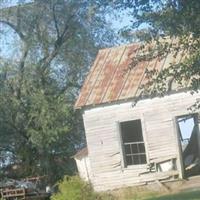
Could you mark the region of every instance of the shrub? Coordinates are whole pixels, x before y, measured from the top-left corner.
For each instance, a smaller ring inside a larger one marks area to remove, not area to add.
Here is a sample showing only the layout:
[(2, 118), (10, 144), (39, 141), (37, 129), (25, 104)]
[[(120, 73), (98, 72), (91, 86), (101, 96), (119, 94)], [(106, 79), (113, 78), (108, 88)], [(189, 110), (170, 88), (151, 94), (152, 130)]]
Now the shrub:
[(112, 196), (103, 194), (103, 195), (97, 193), (93, 191), (93, 189), (91, 185), (83, 181), (77, 176), (69, 177), (71, 176), (65, 176), (63, 180), (58, 184), (58, 191), (56, 194), (52, 195), (51, 200), (112, 200), (113, 198)]

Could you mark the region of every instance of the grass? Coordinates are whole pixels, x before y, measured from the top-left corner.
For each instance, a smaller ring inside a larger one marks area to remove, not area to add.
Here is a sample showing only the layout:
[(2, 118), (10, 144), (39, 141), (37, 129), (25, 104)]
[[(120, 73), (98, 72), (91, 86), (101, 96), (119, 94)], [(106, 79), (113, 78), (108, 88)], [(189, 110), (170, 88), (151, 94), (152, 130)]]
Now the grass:
[(200, 191), (191, 191), (189, 192), (183, 192), (175, 194), (170, 195), (166, 195), (158, 197), (153, 197), (145, 199), (148, 200), (200, 200)]
[(174, 193), (174, 191), (178, 191), (178, 189), (174, 184), (173, 189), (173, 193), (170, 194), (163, 189), (163, 187), (159, 187), (159, 186), (155, 184), (142, 186), (130, 187), (123, 188), (114, 190), (109, 192), (104, 192), (98, 193), (94, 191), (91, 185), (86, 183), (83, 181), (77, 176), (72, 177), (66, 176), (65, 176), (63, 180), (59, 182), (58, 188), (58, 192), (53, 195), (52, 194), (51, 200), (107, 200), (200, 200), (200, 187), (199, 190), (195, 190), (184, 192)]
[(122, 190), (119, 192), (114, 194), (114, 199), (117, 200), (200, 200), (200, 190), (196, 191), (179, 192), (179, 193), (168, 194), (160, 192), (154, 192), (146, 190), (142, 191), (137, 191), (130, 188), (128, 189)]

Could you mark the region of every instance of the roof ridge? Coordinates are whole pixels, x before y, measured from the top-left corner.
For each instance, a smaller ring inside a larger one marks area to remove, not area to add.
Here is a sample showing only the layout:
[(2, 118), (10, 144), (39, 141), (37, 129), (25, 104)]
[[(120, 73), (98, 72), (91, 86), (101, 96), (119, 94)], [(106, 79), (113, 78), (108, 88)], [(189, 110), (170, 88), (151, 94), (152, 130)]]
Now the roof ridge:
[(133, 45), (138, 46), (140, 46), (142, 44), (138, 42), (131, 42), (133, 43), (121, 44), (120, 44), (116, 46), (107, 47), (99, 49), (99, 51), (109, 50), (114, 49), (122, 48), (123, 46), (125, 48), (131, 46), (135, 46)]

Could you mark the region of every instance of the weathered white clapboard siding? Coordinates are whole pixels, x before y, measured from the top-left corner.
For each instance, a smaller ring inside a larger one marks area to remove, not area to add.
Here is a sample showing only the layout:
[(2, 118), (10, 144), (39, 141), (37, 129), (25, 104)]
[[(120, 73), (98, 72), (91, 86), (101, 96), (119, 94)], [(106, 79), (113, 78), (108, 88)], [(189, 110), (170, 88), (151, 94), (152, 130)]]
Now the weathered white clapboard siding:
[(84, 157), (76, 158), (75, 158), (79, 174), (79, 175), (82, 179), (86, 181), (90, 181), (90, 175), (92, 174), (91, 171), (90, 162), (91, 164), (89, 157), (87, 156), (82, 156)]
[[(143, 135), (145, 143), (147, 157), (148, 161), (173, 156), (177, 158), (178, 171), (181, 175), (180, 166), (178, 142), (177, 143), (178, 138), (175, 125), (175, 117), (189, 113), (188, 109), (196, 100), (196, 98), (200, 98), (200, 94), (196, 94), (192, 95), (188, 92), (183, 92), (174, 94), (161, 98), (148, 99), (140, 101), (135, 107), (132, 107), (132, 103), (131, 101), (123, 103), (109, 104), (92, 108), (85, 109), (83, 115), (87, 141), (88, 148), (91, 165), (91, 181), (96, 191), (97, 190), (107, 190), (127, 186), (140, 184), (160, 178), (166, 178), (166, 173), (159, 173), (140, 174), (147, 171), (147, 165), (139, 165), (131, 166), (127, 168), (123, 168), (119, 135), (117, 126), (117, 122), (137, 119), (141, 119), (142, 125)], [(170, 172), (174, 174), (178, 172)]]

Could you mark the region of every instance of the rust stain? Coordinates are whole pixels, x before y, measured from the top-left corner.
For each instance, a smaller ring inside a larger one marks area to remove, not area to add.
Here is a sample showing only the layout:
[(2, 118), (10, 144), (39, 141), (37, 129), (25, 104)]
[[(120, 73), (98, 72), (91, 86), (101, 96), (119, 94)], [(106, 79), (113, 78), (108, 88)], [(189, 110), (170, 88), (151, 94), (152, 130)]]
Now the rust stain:
[(91, 87), (91, 92), (87, 100), (86, 106), (87, 105), (95, 105), (96, 98), (100, 96), (102, 94), (98, 91), (101, 90), (101, 84), (102, 80), (105, 75), (105, 68), (107, 68), (107, 63), (110, 56), (112, 52), (112, 50), (110, 49), (108, 50), (104, 50), (107, 52), (106, 59), (105, 57), (103, 64), (102, 62), (101, 68), (98, 74), (99, 75), (95, 77), (95, 79), (92, 89)]
[(145, 70), (145, 68), (147, 64), (147, 62), (141, 62), (136, 66), (134, 68), (129, 75), (128, 80), (127, 78), (127, 83), (123, 91), (123, 92), (119, 98), (122, 99), (125, 97), (125, 98), (129, 98), (134, 97), (134, 95), (137, 90), (139, 86), (139, 83), (142, 77)]
[(133, 54), (135, 54), (137, 50), (138, 46), (134, 45), (130, 46), (128, 46), (125, 51), (118, 68), (116, 73), (112, 81), (110, 86), (110, 90), (107, 93), (107, 95), (105, 99), (105, 103), (107, 101), (111, 101), (111, 102), (117, 99), (120, 94), (122, 90), (126, 80), (129, 74), (128, 69), (128, 67), (131, 61), (130, 55), (130, 51)]
[(118, 70), (121, 69), (120, 64), (121, 61), (124, 56), (124, 55), (126, 48), (127, 47), (122, 46), (124, 47), (121, 47), (122, 54), (120, 51), (120, 54), (118, 56), (118, 61), (117, 61), (115, 69), (111, 74), (109, 78), (109, 80), (106, 85), (106, 89), (103, 95), (102, 94), (101, 102), (109, 102), (111, 101), (109, 97), (109, 96), (111, 93), (112, 85), (112, 81), (117, 79), (116, 78), (115, 76)]
[(172, 58), (170, 54), (165, 57), (161, 59), (157, 58), (153, 59), (154, 60), (139, 62), (132, 70), (128, 70), (130, 64), (133, 58), (137, 55), (139, 46), (138, 44), (131, 44), (124, 46), (111, 48), (100, 50), (94, 63), (84, 83), (79, 96), (75, 104), (75, 108), (80, 108), (84, 106), (93, 105), (131, 98), (135, 97), (139, 95), (141, 91), (141, 86), (146, 83), (147, 83), (148, 79), (145, 73), (146, 69), (150, 70), (155, 69), (159, 71), (168, 66), (172, 60)]
[(112, 50), (111, 54), (110, 54), (109, 58), (108, 58), (105, 66), (106, 66), (103, 72), (104, 72), (101, 80), (99, 83), (99, 86), (101, 86), (97, 88), (97, 93), (96, 91), (97, 96), (95, 98), (94, 103), (97, 104), (101, 103), (103, 99), (105, 92), (106, 94), (106, 89), (108, 88), (110, 81), (114, 75), (115, 72), (122, 55), (124, 48), (124, 47), (116, 50)]
[(85, 105), (87, 105), (87, 100), (90, 94), (94, 83), (95, 83), (95, 79), (100, 71), (103, 63), (106, 58), (106, 55), (109, 53), (106, 51), (99, 51), (96, 59), (85, 81), (82, 88), (78, 98), (75, 105), (75, 108), (81, 107)]
[(141, 81), (139, 85), (138, 89), (135, 94), (135, 96), (139, 96), (142, 90), (143, 85), (147, 83), (149, 79), (148, 78), (146, 73), (146, 69), (151, 70), (155, 70), (153, 69), (157, 70), (155, 69), (159, 70), (160, 66), (160, 62), (161, 63), (157, 58), (155, 59), (154, 59), (150, 61), (149, 60), (148, 66), (145, 70)]

